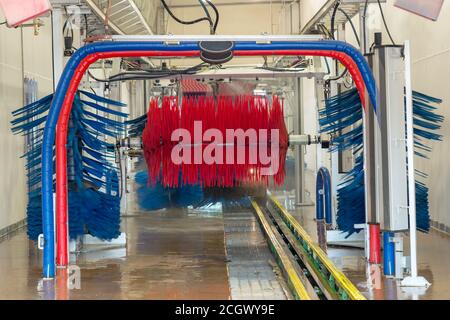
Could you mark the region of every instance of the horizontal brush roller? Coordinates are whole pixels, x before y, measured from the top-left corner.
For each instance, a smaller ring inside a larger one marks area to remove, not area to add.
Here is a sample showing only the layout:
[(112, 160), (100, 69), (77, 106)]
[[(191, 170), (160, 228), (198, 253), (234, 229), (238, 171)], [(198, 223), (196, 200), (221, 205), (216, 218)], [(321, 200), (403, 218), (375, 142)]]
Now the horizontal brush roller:
[[(181, 104), (175, 97), (164, 97), (160, 106), (156, 98), (151, 101), (143, 136), (144, 154), (148, 166), (150, 183), (162, 182), (163, 186), (172, 187), (187, 184), (200, 184), (206, 187), (232, 187), (243, 183), (268, 184), (271, 179), (278, 185), (283, 183), (285, 175), (285, 159), (289, 141), (285, 124), (282, 104), (276, 96), (271, 99), (253, 96), (225, 97), (183, 97)], [(174, 150), (179, 150), (183, 160), (182, 164), (173, 160)], [(206, 152), (214, 159), (205, 159)], [(184, 140), (186, 134), (190, 137)]]

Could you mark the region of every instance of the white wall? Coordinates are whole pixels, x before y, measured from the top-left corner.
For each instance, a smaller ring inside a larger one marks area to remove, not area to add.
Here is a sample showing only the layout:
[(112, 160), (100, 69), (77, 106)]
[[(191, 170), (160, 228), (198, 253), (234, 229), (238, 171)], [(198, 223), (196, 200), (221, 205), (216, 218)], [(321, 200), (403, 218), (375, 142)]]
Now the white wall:
[[(23, 75), (33, 78), (39, 82), (39, 97), (43, 97), (52, 91), (51, 37), (51, 19), (43, 18), (46, 27), (41, 28), (39, 36), (34, 36), (32, 28), (23, 28), (23, 40), (21, 29), (9, 29), (4, 25), (0, 25), (0, 161), (0, 229), (7, 227), (25, 218), (27, 197), (25, 163), (23, 159), (19, 159), (24, 150), (24, 136), (13, 136), (10, 130), (11, 112), (23, 105)], [(5, 20), (0, 12), (0, 22)]]
[[(249, 4), (229, 5), (220, 5), (220, 1), (214, 1), (220, 13), (220, 18), (217, 30), (217, 34), (232, 35), (252, 35), (265, 33), (272, 34), (277, 34), (290, 33), (290, 20), (282, 18), (289, 13), (289, 6), (278, 3), (270, 4), (252, 4), (249, 0)], [(183, 25), (178, 23), (169, 17), (167, 21), (168, 31), (173, 34), (189, 34), (193, 35), (200, 34), (209, 34), (209, 26), (207, 21), (192, 25)], [(206, 16), (196, 1), (195, 6), (181, 7), (175, 5), (190, 3), (187, 1), (170, 1), (174, 9), (172, 10), (177, 17), (183, 20), (191, 20)], [(215, 19), (211, 9), (212, 18)]]
[[(220, 13), (220, 19), (216, 33), (220, 35), (260, 35), (264, 33), (271, 34), (289, 34), (293, 31), (298, 30), (298, 14), (299, 10), (297, 4), (290, 5), (287, 0), (284, 5), (280, 3), (266, 4), (253, 4), (249, 0), (247, 4), (243, 1), (238, 5), (220, 5), (228, 1), (222, 0), (214, 1)], [(205, 16), (197, 1), (174, 0), (169, 2), (173, 12), (179, 19), (186, 20), (193, 20)], [(192, 25), (187, 25), (179, 24), (166, 13), (167, 32), (176, 35), (205, 35), (209, 34), (209, 26), (208, 22), (203, 22)], [(263, 59), (247, 58), (235, 58), (230, 64), (246, 64), (263, 63)], [(179, 65), (191, 65), (194, 63), (192, 59), (184, 59), (175, 63)], [(215, 16), (210, 9), (213, 19)], [(291, 10), (292, 12), (292, 25), (291, 22)], [(187, 7), (176, 7), (182, 5)], [(196, 4), (192, 6), (185, 5)]]
[[(412, 45), (413, 75), (413, 89), (445, 100), (439, 111), (446, 119), (441, 132), (444, 136), (444, 142), (434, 143), (430, 161), (419, 159), (416, 163), (418, 169), (426, 172), (430, 175), (426, 182), (430, 189), (430, 211), (432, 219), (450, 226), (450, 197), (447, 196), (450, 189), (450, 167), (447, 162), (450, 151), (449, 139), (450, 135), (450, 91), (448, 87), (448, 76), (450, 72), (450, 26), (450, 1), (445, 1), (438, 21), (434, 22), (394, 7), (394, 0), (387, 0), (387, 4), (383, 6), (387, 22), (395, 41), (400, 44), (405, 40), (410, 40)], [(373, 42), (373, 33), (382, 31), (385, 43), (389, 43), (389, 39), (383, 25), (377, 4), (369, 5), (368, 14), (368, 23), (370, 39), (369, 43)], [(320, 8), (326, 0), (301, 0), (302, 23), (306, 23), (314, 14), (314, 9)], [(355, 43), (349, 24), (347, 28), (348, 41)], [(359, 30), (358, 15), (355, 19), (355, 27)]]

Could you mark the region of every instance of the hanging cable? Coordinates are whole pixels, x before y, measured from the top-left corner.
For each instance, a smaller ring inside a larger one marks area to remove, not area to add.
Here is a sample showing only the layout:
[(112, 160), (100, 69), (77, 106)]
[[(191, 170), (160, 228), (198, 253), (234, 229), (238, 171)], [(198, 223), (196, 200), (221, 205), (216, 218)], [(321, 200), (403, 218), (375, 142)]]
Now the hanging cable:
[(89, 27), (87, 14), (84, 14), (85, 28), (85, 37), (87, 38), (89, 35)]
[(70, 30), (69, 28), (70, 33), (70, 37), (73, 38), (74, 36), (73, 26), (71, 20), (73, 18), (73, 14), (69, 16), (66, 8), (66, 13), (68, 16), (63, 26), (63, 36), (65, 37), (66, 35), (66, 31), (69, 26)]
[(202, 8), (205, 13), (210, 25), (210, 34), (213, 35), (214, 33), (214, 24), (211, 17), (209, 12), (203, 0), (198, 0)]
[(220, 16), (219, 12), (217, 8), (210, 0), (206, 0), (206, 1), (211, 7), (215, 13), (215, 17), (216, 17), (214, 25), (214, 34), (216, 33), (217, 27), (219, 22)]
[(327, 74), (329, 75), (331, 74), (331, 70), (327, 59), (326, 57), (322, 57), (325, 63), (327, 70)]
[(160, 0), (163, 5), (165, 9), (174, 20), (181, 24), (188, 25), (190, 25), (198, 23), (202, 21), (207, 21), (209, 22), (208, 18), (204, 17), (194, 20), (188, 21), (184, 21), (176, 17), (170, 9), (164, 0)]
[(345, 15), (345, 16), (350, 24), (352, 28), (354, 35), (359, 46), (361, 46), (360, 40), (354, 24), (351, 18), (343, 9), (339, 8), (338, 7), (338, 11)]
[(331, 33), (334, 40), (335, 26), (335, 20), (338, 9), (340, 5), (340, 0), (336, 1), (331, 18)]
[[(338, 11), (339, 11), (344, 14), (351, 25), (357, 41), (360, 46), (360, 40), (357, 34), (356, 29), (349, 15), (339, 7), (340, 5), (340, 1), (341, 0), (337, 1), (334, 7), (331, 19), (331, 31), (327, 29), (324, 25), (318, 25), (321, 29), (324, 34), (328, 33), (328, 34), (331, 39), (335, 39), (334, 35), (335, 31), (335, 20), (337, 12)], [(325, 82), (329, 84), (332, 81), (337, 81), (341, 79), (347, 75), (348, 73), (348, 69), (346, 68), (341, 74), (336, 77), (327, 79)], [(324, 33), (323, 31), (324, 29), (325, 31)], [(327, 61), (326, 62), (328, 65)]]
[(363, 53), (366, 54), (367, 54), (367, 40), (366, 23), (366, 16), (368, 4), (368, 0), (366, 0), (365, 3), (363, 14), (362, 19), (363, 17), (363, 28), (362, 33), (363, 31), (363, 37), (362, 41), (364, 42), (363, 45)]
[(155, 80), (169, 77), (173, 76), (190, 75), (195, 74), (206, 64), (202, 63), (186, 69), (180, 70), (169, 70), (165, 71), (161, 70), (143, 70), (140, 72), (122, 72), (105, 79), (101, 79), (96, 77), (88, 70), (88, 75), (96, 81), (104, 83), (117, 82), (123, 81), (138, 80)]
[(382, 7), (380, 1), (381, 0), (377, 0), (381, 15), (385, 28), (391, 41), (393, 45), (396, 45), (395, 41), (394, 41), (390, 31), (387, 24)]
[(334, 78), (330, 78), (325, 81), (327, 82), (336, 81), (341, 79), (342, 78), (348, 73), (348, 69), (345, 69), (340, 75)]
[(330, 39), (334, 39), (333, 35), (331, 35), (331, 33), (326, 26), (322, 24), (318, 24), (317, 27), (319, 28), (323, 35), (324, 35)]
[[(326, 26), (322, 24), (319, 24), (317, 25), (323, 34), (331, 39), (335, 40), (334, 39), (334, 36)], [(346, 68), (340, 75), (333, 78), (330, 78), (325, 81), (327, 83), (325, 84), (329, 84), (331, 81), (335, 81), (339, 80), (345, 76), (348, 72), (348, 71)], [(325, 62), (327, 67), (328, 73), (329, 74), (331, 73), (330, 68), (328, 62), (325, 57)]]

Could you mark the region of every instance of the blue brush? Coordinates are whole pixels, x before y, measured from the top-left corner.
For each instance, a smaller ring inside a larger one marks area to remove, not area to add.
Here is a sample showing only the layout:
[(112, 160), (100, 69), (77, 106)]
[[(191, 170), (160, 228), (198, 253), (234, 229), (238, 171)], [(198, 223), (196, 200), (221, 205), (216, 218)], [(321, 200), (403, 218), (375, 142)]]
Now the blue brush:
[[(68, 147), (69, 197), (69, 238), (74, 238), (87, 232), (103, 240), (109, 240), (120, 236), (120, 199), (118, 193), (118, 184), (117, 169), (112, 165), (114, 157), (114, 145), (106, 142), (104, 136), (115, 137), (125, 131), (125, 126), (123, 121), (109, 119), (110, 114), (123, 119), (128, 115), (122, 112), (111, 109), (99, 104), (107, 104), (111, 107), (122, 108), (125, 104), (98, 96), (89, 92), (81, 91), (76, 95), (72, 108), (67, 147)], [(13, 112), (12, 132), (16, 134), (23, 134), (27, 139), (28, 150), (23, 156), (26, 160), (26, 164), (28, 183), (28, 203), (27, 207), (28, 237), (35, 241), (42, 232), (41, 189), (41, 169), (42, 127), (54, 96), (50, 95)], [(90, 100), (84, 100), (80, 98), (81, 94)], [(103, 115), (99, 115), (96, 111), (100, 111)]]
[(159, 183), (152, 185), (148, 185), (148, 174), (146, 170), (136, 173), (135, 177), (135, 181), (138, 185), (137, 192), (137, 197), (138, 203), (141, 208), (145, 210), (150, 211), (158, 210), (170, 207), (170, 192)]
[[(416, 155), (424, 158), (428, 158), (428, 154), (432, 151), (431, 147), (426, 145), (426, 141), (442, 141), (442, 135), (438, 134), (437, 132), (441, 127), (444, 120), (443, 116), (436, 113), (438, 105), (442, 103), (442, 100), (414, 91), (413, 92), (413, 113), (415, 153)], [(424, 173), (417, 170), (415, 171), (416, 179), (415, 185), (416, 187), (416, 217), (417, 229), (423, 232), (428, 232), (430, 228), (429, 197), (429, 189), (423, 181), (428, 176)]]
[(127, 128), (128, 136), (134, 137), (139, 136), (141, 136), (147, 122), (147, 114), (144, 114), (144, 115), (135, 119), (127, 121)]
[(177, 188), (164, 188), (161, 183), (157, 183), (154, 185), (148, 185), (148, 174), (146, 170), (138, 172), (135, 176), (135, 180), (138, 185), (137, 192), (139, 206), (145, 210), (151, 211), (174, 207), (179, 208), (191, 206), (195, 206), (203, 200), (203, 190), (201, 186), (197, 185), (187, 185)]
[[(355, 163), (354, 167), (344, 178), (343, 182), (338, 186), (337, 195), (337, 212), (336, 219), (339, 229), (349, 235), (361, 231), (355, 229), (353, 225), (365, 222), (364, 180), (363, 161), (363, 128), (361, 123), (362, 117), (362, 107), (359, 94), (356, 88), (325, 100), (325, 105), (323, 109), (319, 110), (319, 122), (322, 133), (333, 134), (334, 137), (331, 152), (348, 150), (352, 150), (355, 156)], [(353, 125), (353, 129), (344, 134), (339, 132)]]
[[(324, 108), (319, 111), (321, 132), (335, 135), (331, 151), (353, 150), (356, 158), (354, 168), (347, 174), (342, 183), (338, 186), (337, 197), (338, 204), (337, 211), (337, 222), (339, 229), (349, 234), (355, 233), (354, 224), (365, 223), (364, 179), (363, 162), (363, 142), (362, 109), (356, 88), (326, 100)], [(426, 158), (432, 148), (426, 145), (427, 140), (442, 141), (442, 136), (436, 132), (441, 127), (444, 117), (435, 113), (437, 106), (442, 100), (414, 91), (413, 96), (414, 124), (415, 154), (422, 157)], [(418, 230), (426, 232), (430, 229), (429, 215), (428, 189), (425, 184), (419, 181), (420, 177), (425, 179), (427, 175), (416, 170), (416, 204), (417, 226)], [(352, 126), (352, 130), (339, 136), (340, 131)]]

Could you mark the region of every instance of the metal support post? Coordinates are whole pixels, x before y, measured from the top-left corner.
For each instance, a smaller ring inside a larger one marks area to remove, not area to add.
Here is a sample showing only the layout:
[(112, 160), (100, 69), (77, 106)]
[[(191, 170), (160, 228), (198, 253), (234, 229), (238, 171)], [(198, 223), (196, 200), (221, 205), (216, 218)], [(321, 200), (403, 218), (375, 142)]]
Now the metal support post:
[[(304, 146), (297, 145), (294, 147), (295, 163), (295, 181), (296, 185), (295, 192), (295, 197), (296, 205), (299, 206), (303, 205), (305, 202), (305, 189), (304, 166)], [(295, 101), (297, 106), (294, 110), (294, 133), (297, 135), (303, 134), (303, 116), (302, 93), (302, 83), (301, 78), (294, 79), (295, 87)]]
[(412, 90), (411, 77), (411, 65), (410, 42), (405, 40), (404, 54), (405, 56), (405, 80), (406, 102), (407, 134), (408, 169), (409, 215), (410, 237), (411, 270), (410, 276), (405, 278), (401, 283), (402, 286), (411, 287), (427, 287), (431, 285), (424, 277), (418, 276), (417, 263), (416, 214), (415, 180), (414, 153), (413, 112)]
[(64, 12), (62, 7), (58, 6), (53, 8), (52, 15), (52, 33), (53, 63), (53, 87), (55, 91), (64, 68), (64, 42), (62, 30), (63, 28), (63, 16)]

